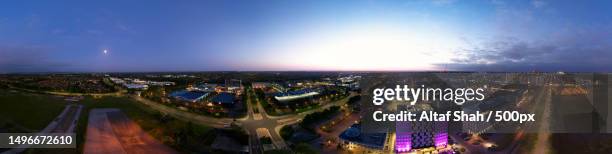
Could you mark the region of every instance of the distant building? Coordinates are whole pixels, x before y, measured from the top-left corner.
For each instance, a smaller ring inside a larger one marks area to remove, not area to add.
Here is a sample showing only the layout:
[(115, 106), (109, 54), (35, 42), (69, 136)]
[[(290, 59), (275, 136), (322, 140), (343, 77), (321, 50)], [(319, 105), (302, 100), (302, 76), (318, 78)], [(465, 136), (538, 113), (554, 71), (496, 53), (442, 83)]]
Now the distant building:
[(274, 95), (274, 98), (279, 101), (282, 102), (284, 102), (298, 99), (303, 98), (319, 95), (319, 92), (315, 91), (317, 90), (309, 89), (302, 89), (300, 90), (284, 92), (279, 92)]
[(271, 83), (265, 82), (253, 82), (251, 86), (253, 87), (251, 88), (258, 89), (262, 89), (268, 87), (272, 86), (271, 85)]
[(206, 83), (198, 85), (192, 88), (195, 90), (205, 92), (215, 92), (218, 86), (219, 88), (219, 85), (217, 84)]
[(163, 81), (159, 82), (155, 81), (148, 81), (147, 83), (148, 85), (159, 86), (171, 86), (175, 85), (175, 82)]
[(226, 80), (225, 83), (225, 87), (227, 88), (227, 92), (233, 93), (237, 93), (235, 94), (239, 95), (241, 94), (243, 89), (242, 82), (241, 80), (233, 79), (229, 80)]
[(225, 80), (225, 87), (229, 88), (227, 89), (230, 90), (242, 88), (242, 84), (241, 80), (233, 79), (229, 80)]
[(346, 76), (348, 77), (344, 77), (338, 78), (336, 85), (346, 87), (351, 89), (352, 90), (356, 90), (360, 88), (359, 81), (361, 78), (361, 76)]
[(124, 84), (125, 87), (129, 89), (138, 90), (144, 90), (148, 89), (148, 85), (140, 84)]
[(184, 90), (180, 90), (182, 91), (177, 91), (170, 94), (170, 97), (174, 98), (178, 100), (195, 103), (196, 102), (198, 102), (205, 98), (205, 97), (209, 95), (209, 93), (208, 92), (190, 91)]
[(135, 85), (147, 85), (147, 89), (148, 87), (149, 86), (171, 86), (176, 84), (174, 82), (164, 81), (159, 82), (157, 81), (151, 81), (136, 79), (126, 78), (122, 79), (113, 77), (109, 77), (109, 81), (110, 79), (113, 83), (125, 86), (129, 89), (138, 89), (139, 87)]
[(284, 86), (280, 84), (276, 83), (272, 83), (271, 86), (271, 87), (277, 91), (282, 92), (286, 92), (287, 90), (288, 89)]
[(134, 83), (139, 84), (147, 84), (147, 81), (138, 79), (135, 79), (131, 81)]
[(123, 80), (118, 78), (111, 77), (109, 78), (113, 83), (123, 85), (121, 84), (127, 83)]
[(385, 143), (387, 137), (387, 133), (362, 133), (360, 124), (353, 124), (353, 125), (341, 133), (339, 136), (342, 145), (350, 149), (355, 148), (364, 148), (374, 150), (381, 150), (377, 152), (381, 152), (384, 149)]

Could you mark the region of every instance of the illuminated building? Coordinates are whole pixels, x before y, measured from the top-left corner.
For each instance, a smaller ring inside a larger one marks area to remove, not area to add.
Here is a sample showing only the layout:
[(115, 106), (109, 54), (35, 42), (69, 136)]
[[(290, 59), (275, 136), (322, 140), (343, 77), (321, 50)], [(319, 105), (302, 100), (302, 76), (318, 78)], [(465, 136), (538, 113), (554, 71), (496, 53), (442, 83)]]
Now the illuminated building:
[(204, 98), (210, 94), (207, 92), (194, 91), (180, 90), (182, 91), (177, 91), (170, 94), (170, 97), (174, 98), (178, 100), (195, 103), (200, 101)]
[(359, 124), (353, 124), (353, 125), (340, 134), (339, 137), (341, 140), (343, 145), (349, 149), (360, 148), (362, 148), (377, 151), (382, 151), (385, 145), (385, 142), (387, 138), (387, 133), (363, 133), (361, 130), (361, 125)]
[(448, 144), (448, 135), (447, 131), (448, 127), (446, 122), (396, 122), (396, 138), (395, 149), (397, 153), (412, 152), (420, 150), (418, 149), (433, 148), (445, 148)]
[(262, 89), (268, 87), (272, 86), (271, 85), (270, 83), (264, 82), (253, 82), (251, 86), (252, 88), (257, 89)]
[(311, 89), (303, 89), (299, 90), (284, 92), (280, 92), (275, 94), (274, 98), (279, 101), (282, 102), (284, 102), (298, 99), (303, 98), (314, 96), (319, 94), (320, 93), (315, 90)]

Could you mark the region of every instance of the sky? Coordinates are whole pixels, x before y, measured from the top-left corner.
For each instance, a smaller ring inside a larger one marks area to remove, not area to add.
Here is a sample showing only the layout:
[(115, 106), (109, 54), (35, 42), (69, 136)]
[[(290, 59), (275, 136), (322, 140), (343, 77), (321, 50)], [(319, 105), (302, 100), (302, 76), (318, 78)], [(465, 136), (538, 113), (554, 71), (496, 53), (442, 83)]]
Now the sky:
[(565, 1), (523, 0), (510, 1), (494, 0), (471, 1), (455, 0), (404, 0), (394, 1), (372, 0), (312, 0), (308, 1), (288, 0), (250, 0), (162, 1), (150, 0), (118, 1), (114, 0), (98, 1), (6, 1), (0, 7), (0, 73), (27, 72), (133, 72), (172, 71), (446, 71), (545, 71), (612, 72), (612, 1)]

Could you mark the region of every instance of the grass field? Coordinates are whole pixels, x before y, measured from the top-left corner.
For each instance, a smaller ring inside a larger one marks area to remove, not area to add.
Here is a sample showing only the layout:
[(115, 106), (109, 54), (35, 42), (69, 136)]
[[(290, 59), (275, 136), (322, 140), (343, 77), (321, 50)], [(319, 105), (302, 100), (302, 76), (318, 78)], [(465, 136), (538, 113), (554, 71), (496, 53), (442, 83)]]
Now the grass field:
[[(86, 96), (83, 100), (75, 103), (84, 106), (83, 110), (80, 115), (76, 131), (77, 135), (76, 139), (78, 149), (28, 149), (23, 153), (81, 153), (84, 145), (89, 112), (93, 108), (118, 108), (123, 112), (132, 120), (139, 124), (142, 129), (164, 144), (169, 145), (178, 150), (191, 152), (210, 149), (200, 149), (207, 148), (214, 139), (214, 131), (209, 127), (193, 124), (164, 115), (141, 104), (127, 97), (108, 97), (94, 98), (90, 96)], [(41, 94), (33, 94), (25, 92), (19, 92), (0, 89), (0, 131), (9, 132), (36, 132), (44, 128), (61, 113), (67, 103), (63, 98), (51, 95)], [(185, 145), (179, 142), (186, 140), (194, 141), (192, 145)]]
[(55, 118), (61, 113), (67, 103), (61, 98), (53, 96), (18, 92), (14, 91), (13, 92), (6, 90), (0, 90), (0, 128), (10, 132), (36, 132), (43, 129)]

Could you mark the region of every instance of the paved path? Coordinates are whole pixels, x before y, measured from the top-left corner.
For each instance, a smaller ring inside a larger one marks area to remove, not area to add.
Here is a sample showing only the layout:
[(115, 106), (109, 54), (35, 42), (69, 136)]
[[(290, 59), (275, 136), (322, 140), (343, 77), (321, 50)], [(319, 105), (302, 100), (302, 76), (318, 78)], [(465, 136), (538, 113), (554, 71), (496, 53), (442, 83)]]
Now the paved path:
[[(82, 105), (66, 105), (66, 106), (62, 112), (42, 130), (38, 133), (74, 133), (74, 129), (76, 126), (76, 119), (77, 121), (82, 109)], [(10, 154), (21, 153), (27, 149), (31, 145), (21, 145), (18, 147), (4, 152), (1, 154)]]
[(74, 128), (75, 128), (80, 114), (83, 107), (82, 105), (69, 105), (65, 112), (66, 112), (64, 118), (59, 119), (55, 120), (57, 121), (57, 125), (54, 129), (49, 132), (51, 133), (70, 133), (74, 132)]
[[(328, 103), (316, 109), (311, 110), (297, 114), (293, 114), (281, 116), (271, 116), (267, 114), (261, 103), (258, 103), (254, 106), (249, 102), (246, 103), (250, 106), (253, 107), (257, 107), (261, 115), (261, 119), (249, 118), (241, 121), (243, 126), (251, 136), (251, 153), (258, 153), (262, 152), (263, 148), (256, 135), (257, 131), (255, 130), (264, 128), (268, 130), (270, 134), (273, 144), (276, 149), (283, 149), (288, 148), (283, 138), (279, 134), (281, 128), (286, 125), (294, 124), (300, 121), (305, 116), (312, 113), (322, 111), (330, 107), (335, 106), (339, 106), (347, 102), (349, 98), (356, 95), (355, 93), (350, 93), (352, 94), (343, 99)], [(252, 111), (251, 114), (255, 114)], [(251, 117), (256, 117), (254, 116), (248, 116)]]
[[(453, 139), (458, 144), (465, 148), (466, 153), (491, 153), (500, 154), (517, 153), (518, 147), (522, 138), (524, 134), (524, 130), (519, 130), (515, 135), (511, 143), (503, 149), (498, 151), (490, 151), (484, 148), (482, 144), (478, 145), (469, 144), (472, 142), (465, 141), (458, 135), (454, 133), (449, 133), (449, 137)], [(544, 87), (537, 90), (533, 90), (535, 95), (535, 99), (532, 101), (535, 103), (545, 103), (550, 105), (550, 99), (550, 95), (546, 95), (550, 93), (550, 87)], [(530, 97), (531, 93), (525, 93), (522, 97)], [(547, 123), (541, 121), (545, 118), (541, 118), (540, 124)], [(533, 106), (538, 108), (541, 104), (537, 104)], [(471, 140), (475, 140), (472, 136)], [(535, 114), (535, 111), (530, 112)], [(545, 126), (546, 129), (549, 126)], [(525, 129), (530, 129), (528, 128), (522, 128)], [(546, 134), (544, 133), (538, 133), (541, 134)], [(545, 107), (550, 108), (550, 106)], [(533, 153), (538, 153), (534, 151)], [(548, 143), (547, 141), (544, 143)]]
[(550, 153), (550, 149), (551, 147), (550, 142), (549, 140), (551, 135), (550, 130), (550, 124), (551, 108), (552, 110), (551, 103), (551, 91), (550, 87), (546, 87), (545, 94), (542, 96), (541, 94), (537, 101), (543, 103), (544, 111), (541, 113), (543, 114), (539, 122), (540, 126), (538, 130), (538, 133), (536, 142), (534, 148), (533, 153), (540, 153), (545, 154)]
[[(333, 106), (339, 106), (347, 102), (349, 98), (356, 95), (355, 93), (351, 93), (349, 96), (343, 99), (328, 103), (318, 108), (297, 114), (292, 114), (280, 116), (272, 116), (268, 115), (260, 103), (253, 104), (251, 98), (244, 102), (247, 106), (248, 115), (240, 119), (236, 119), (242, 127), (246, 130), (250, 137), (249, 143), (251, 148), (250, 149), (250, 153), (263, 153), (263, 148), (259, 141), (256, 130), (260, 128), (264, 128), (269, 130), (272, 141), (276, 149), (283, 149), (287, 148), (287, 145), (279, 134), (280, 129), (284, 126), (297, 123), (304, 117), (309, 114), (322, 111)], [(151, 108), (167, 114), (179, 119), (190, 121), (194, 123), (217, 128), (224, 128), (228, 126), (234, 121), (230, 118), (215, 118), (201, 115), (181, 110), (163, 105), (138, 96), (129, 96), (132, 98), (143, 104), (148, 106)], [(257, 108), (260, 113), (254, 113), (253, 108)], [(248, 96), (253, 94), (247, 93)]]

